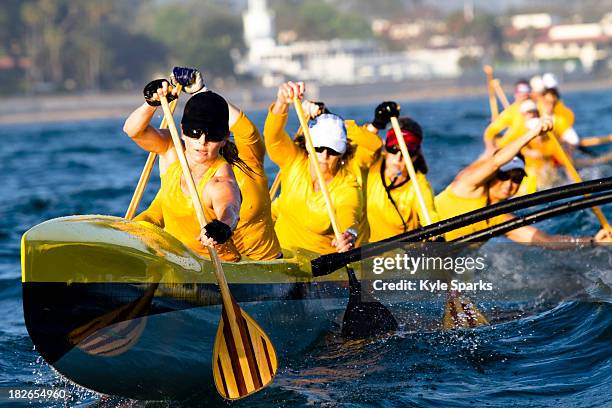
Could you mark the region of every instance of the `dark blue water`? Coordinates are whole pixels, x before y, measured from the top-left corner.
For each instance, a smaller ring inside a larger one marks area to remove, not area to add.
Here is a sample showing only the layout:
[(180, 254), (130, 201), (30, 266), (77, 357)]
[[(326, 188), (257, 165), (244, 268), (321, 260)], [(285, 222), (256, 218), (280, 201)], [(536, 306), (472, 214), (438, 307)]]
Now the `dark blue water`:
[[(472, 331), (440, 332), (410, 327), (391, 337), (365, 342), (350, 343), (331, 341), (300, 356), (292, 356), (271, 387), (238, 405), (243, 406), (300, 406), (304, 405), (349, 406), (530, 406), (597, 407), (612, 406), (611, 388), (612, 384), (612, 274), (609, 261), (591, 266), (588, 259), (578, 259), (580, 275), (586, 290), (572, 296), (553, 296), (534, 312), (512, 320)], [(0, 170), (2, 185), (0, 200), (0, 387), (25, 386), (56, 386), (67, 384), (39, 358), (29, 338), (23, 321), (20, 279), (20, 236), (29, 228), (50, 218), (73, 214), (106, 214), (123, 216), (146, 157), (122, 132), (122, 121), (110, 121), (17, 126), (0, 128)], [(402, 103), (402, 112), (417, 119), (426, 131), (425, 150), (430, 169), (429, 178), (437, 192), (444, 188), (460, 169), (476, 158), (481, 151), (481, 134), (488, 121), (487, 102), (482, 98)], [(576, 129), (580, 135), (598, 135), (612, 133), (612, 92), (600, 91), (565, 94), (566, 103), (576, 112)], [(597, 232), (597, 220), (588, 210), (542, 223), (548, 232), (587, 235)], [(371, 119), (373, 106), (332, 107), (332, 111), (361, 122)], [(72, 388), (76, 397), (69, 405), (102, 404), (98, 395)], [(581, 169), (582, 177), (589, 179), (612, 175), (610, 164)], [(142, 201), (149, 203), (159, 184), (155, 173)], [(263, 128), (265, 112), (248, 112), (259, 127)], [(514, 274), (511, 280), (520, 281), (531, 272), (527, 266)], [(296, 129), (297, 121), (292, 117), (289, 129)], [(609, 146), (594, 149), (599, 153), (606, 153)], [(542, 253), (543, 262), (556, 260)], [(277, 171), (269, 162), (269, 175)], [(120, 403), (111, 399), (105, 407)], [(512, 257), (501, 260), (512, 265)]]

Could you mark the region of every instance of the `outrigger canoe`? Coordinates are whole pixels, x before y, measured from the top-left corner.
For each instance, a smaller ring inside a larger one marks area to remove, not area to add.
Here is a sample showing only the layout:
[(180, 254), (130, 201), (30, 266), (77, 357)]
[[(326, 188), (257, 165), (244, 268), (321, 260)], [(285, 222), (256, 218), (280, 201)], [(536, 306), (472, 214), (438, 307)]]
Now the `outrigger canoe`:
[[(89, 215), (63, 217), (44, 222), (28, 230), (22, 237), (22, 275), (24, 316), (27, 329), (37, 350), (50, 365), (73, 382), (100, 393), (142, 400), (188, 399), (196, 392), (214, 391), (211, 357), (221, 311), (221, 301), (210, 260), (200, 257), (173, 237), (156, 226), (109, 216)], [(612, 177), (555, 189), (511, 200), (342, 254), (330, 254), (315, 260), (292, 259), (225, 263), (223, 268), (232, 293), (238, 303), (268, 334), (278, 354), (281, 367), (286, 356), (299, 354), (328, 333), (338, 330), (352, 295), (343, 265), (399, 248), (392, 241), (420, 241), (484, 218), (547, 202), (588, 193), (593, 195), (546, 208), (478, 233), (477, 239), (486, 239), (508, 230), (564, 213), (612, 202)], [(390, 309), (401, 325), (413, 319), (416, 306), (421, 316), (428, 311), (419, 304), (419, 293), (384, 291), (377, 294), (378, 299)], [(356, 272), (363, 287), (372, 287), (372, 275), (366, 266)], [(405, 272), (378, 274), (375, 279), (397, 282)], [(433, 313), (442, 316), (443, 293)], [(364, 316), (364, 325), (370, 316)]]
[[(200, 257), (173, 237), (154, 225), (114, 217), (93, 215), (64, 217), (44, 222), (27, 231), (22, 237), (22, 271), (24, 314), (27, 329), (37, 350), (51, 366), (64, 376), (78, 384), (101, 393), (143, 400), (185, 399), (198, 390), (212, 389), (212, 350), (221, 310), (221, 300), (210, 260)], [(342, 270), (314, 279), (308, 263), (291, 260), (225, 262), (224, 269), (232, 293), (238, 303), (268, 334), (280, 356), (299, 353), (325, 334), (338, 327), (349, 297), (346, 273)]]

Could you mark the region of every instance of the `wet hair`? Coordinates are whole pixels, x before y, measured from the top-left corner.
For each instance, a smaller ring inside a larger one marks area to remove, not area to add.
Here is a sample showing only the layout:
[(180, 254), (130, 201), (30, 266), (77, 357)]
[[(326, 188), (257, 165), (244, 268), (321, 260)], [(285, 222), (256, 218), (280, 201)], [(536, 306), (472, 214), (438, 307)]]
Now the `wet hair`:
[(416, 153), (416, 157), (414, 161), (413, 160), (413, 165), (415, 169), (415, 171), (419, 172), (425, 175), (428, 173), (428, 167), (422, 151), (420, 147), (419, 149)]
[(238, 148), (235, 143), (227, 139), (226, 140), (226, 144), (220, 149), (219, 154), (232, 166), (234, 166), (241, 170), (243, 173), (252, 178), (254, 174), (262, 176), (255, 171), (243, 160), (239, 156)]
[[(340, 156), (337, 164), (336, 171), (338, 170), (350, 161), (354, 155), (356, 149), (354, 145), (350, 144), (350, 140), (351, 139), (347, 140), (347, 145), (345, 153)], [(301, 149), (307, 152), (305, 138), (303, 134), (300, 134), (294, 139), (294, 143)]]

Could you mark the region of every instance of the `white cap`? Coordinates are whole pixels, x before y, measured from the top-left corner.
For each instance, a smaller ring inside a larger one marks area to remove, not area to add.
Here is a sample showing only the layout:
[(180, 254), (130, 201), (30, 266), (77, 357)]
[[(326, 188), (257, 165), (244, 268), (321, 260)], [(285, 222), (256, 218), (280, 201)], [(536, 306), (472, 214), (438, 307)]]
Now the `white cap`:
[(519, 109), (521, 113), (525, 113), (533, 111), (538, 111), (537, 106), (533, 100), (529, 99), (523, 101), (520, 106)]
[(517, 169), (525, 170), (525, 162), (520, 157), (516, 156), (514, 158), (505, 164), (500, 167), (499, 170), (503, 172), (506, 172)]
[(533, 92), (537, 93), (541, 93), (545, 90), (545, 86), (541, 76), (537, 75), (530, 79), (530, 85), (532, 89)]
[(309, 127), (314, 147), (328, 147), (341, 154), (345, 154), (347, 146), (347, 133), (344, 121), (342, 118), (334, 114), (329, 113), (320, 115), (309, 123)]
[(557, 88), (559, 84), (557, 79), (554, 74), (550, 73), (546, 73), (542, 76), (542, 80), (544, 85), (547, 89)]

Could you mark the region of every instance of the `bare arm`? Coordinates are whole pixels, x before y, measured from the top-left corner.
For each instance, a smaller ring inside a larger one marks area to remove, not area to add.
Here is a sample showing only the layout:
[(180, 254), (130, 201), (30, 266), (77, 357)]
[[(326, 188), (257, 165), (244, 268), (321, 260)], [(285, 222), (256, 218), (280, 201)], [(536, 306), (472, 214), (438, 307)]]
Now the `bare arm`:
[(123, 130), (133, 141), (146, 151), (161, 154), (165, 153), (171, 145), (171, 139), (167, 130), (158, 129), (150, 125), (151, 120), (156, 112), (156, 107), (151, 106), (146, 103), (144, 103), (129, 115), (124, 124)]
[(468, 196), (481, 189), (489, 178), (503, 165), (508, 162), (519, 153), (521, 149), (535, 137), (550, 130), (552, 125), (550, 120), (542, 120), (538, 127), (528, 132), (497, 151), (492, 157), (478, 160), (462, 171), (455, 179), (451, 185), (453, 192), (459, 195)]
[[(129, 136), (141, 147), (146, 151), (164, 154), (172, 145), (170, 136), (168, 131), (157, 129), (150, 125), (151, 120), (156, 111), (156, 106), (151, 106), (147, 103), (143, 103), (141, 106), (131, 113), (124, 124), (123, 130)], [(160, 100), (159, 96), (177, 95), (177, 90), (164, 81), (161, 87), (157, 89), (157, 95), (154, 95), (153, 100)]]
[[(156, 106), (151, 106), (146, 102), (138, 108), (127, 118), (123, 129), (132, 139), (136, 143), (142, 148), (147, 151), (159, 154), (160, 158), (160, 174), (164, 174), (167, 168), (178, 158), (171, 139), (170, 132), (166, 129), (157, 129), (149, 124), (156, 110)], [(153, 99), (159, 99), (159, 96), (166, 96), (171, 93), (176, 95), (177, 89), (169, 86), (167, 82), (163, 82), (162, 88), (157, 89), (157, 94)]]
[(229, 165), (225, 165), (217, 171), (215, 176), (206, 186), (204, 190), (205, 204), (211, 206), (218, 220), (224, 223), (234, 230), (239, 220), (239, 215), (241, 203), (241, 197), (239, 188), (234, 175)]
[(564, 235), (559, 235), (549, 234), (533, 226), (526, 226), (507, 232), (505, 235), (510, 239), (519, 243), (528, 243), (545, 246), (551, 249), (568, 249), (575, 248), (577, 244), (592, 244), (604, 242), (610, 242), (610, 233), (603, 229), (598, 232), (594, 237), (575, 237)]

